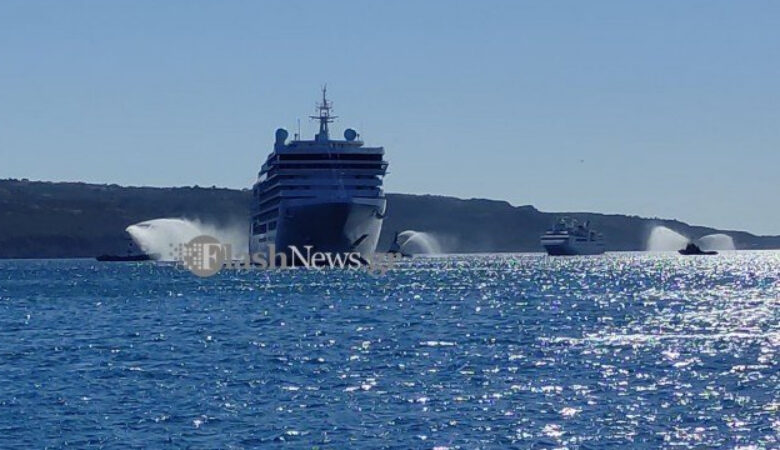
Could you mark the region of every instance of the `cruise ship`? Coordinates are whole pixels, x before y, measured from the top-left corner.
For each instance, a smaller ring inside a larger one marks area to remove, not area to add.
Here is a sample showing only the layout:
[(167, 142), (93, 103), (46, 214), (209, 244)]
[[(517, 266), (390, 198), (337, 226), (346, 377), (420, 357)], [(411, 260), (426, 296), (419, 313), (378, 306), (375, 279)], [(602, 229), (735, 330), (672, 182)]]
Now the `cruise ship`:
[(603, 254), (605, 250), (604, 238), (602, 234), (598, 233), (590, 228), (590, 225), (587, 221), (583, 224), (579, 224), (576, 220), (565, 217), (560, 219), (547, 231), (541, 237), (541, 244), (545, 249), (549, 255), (594, 255)]
[(332, 104), (327, 98), (323, 87), (321, 102), (317, 104), (317, 114), (311, 117), (319, 122), (319, 131), (312, 140), (302, 140), (297, 133), (291, 141), (287, 130), (276, 129), (274, 147), (262, 166), (253, 193), (249, 248), (251, 254), (267, 253), (273, 243), (277, 253), (290, 252), (291, 245), (303, 252), (308, 245), (316, 252), (345, 253), (357, 252), (364, 256), (375, 253), (386, 209), (386, 199), (381, 186), (389, 164), (385, 160), (383, 147), (365, 147), (357, 132), (349, 127), (343, 132), (344, 140), (331, 139), (329, 126), (337, 117), (332, 114)]

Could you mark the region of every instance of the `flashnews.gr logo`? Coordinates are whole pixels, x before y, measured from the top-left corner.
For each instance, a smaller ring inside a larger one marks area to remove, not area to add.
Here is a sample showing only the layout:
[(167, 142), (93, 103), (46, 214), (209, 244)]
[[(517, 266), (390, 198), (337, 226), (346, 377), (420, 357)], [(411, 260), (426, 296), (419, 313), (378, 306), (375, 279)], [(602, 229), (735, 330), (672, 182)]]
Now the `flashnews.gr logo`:
[(358, 252), (336, 253), (314, 251), (313, 246), (308, 245), (301, 249), (294, 246), (288, 246), (288, 252), (277, 252), (273, 244), (269, 245), (267, 253), (244, 254), (234, 259), (231, 245), (222, 243), (216, 238), (206, 235), (200, 235), (188, 242), (174, 247), (172, 253), (174, 262), (200, 277), (209, 277), (215, 275), (223, 268), (245, 270), (276, 268), (291, 268), (302, 267), (319, 270), (324, 268), (354, 270), (362, 270), (374, 275), (384, 275), (402, 255), (396, 254), (376, 254), (364, 259)]
[(220, 243), (220, 241), (213, 237), (205, 235), (201, 235), (194, 238), (186, 244), (179, 244), (174, 251), (174, 260), (199, 277), (208, 277), (217, 274), (222, 268), (228, 255), (230, 245)]

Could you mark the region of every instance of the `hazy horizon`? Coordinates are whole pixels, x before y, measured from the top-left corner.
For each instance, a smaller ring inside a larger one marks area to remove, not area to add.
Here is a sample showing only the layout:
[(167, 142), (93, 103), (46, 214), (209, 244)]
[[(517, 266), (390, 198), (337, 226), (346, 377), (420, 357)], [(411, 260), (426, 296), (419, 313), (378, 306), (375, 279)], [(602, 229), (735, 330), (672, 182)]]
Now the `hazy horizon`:
[(765, 1), (731, 2), (709, 1), (634, 3), (612, 2), (583, 3), (457, 2), (330, 3), (284, 2), (195, 2), (4, 1), (0, 9), (0, 178), (156, 186), (250, 187), (263, 159), (272, 150), (274, 129), (285, 126), (293, 135), (299, 117), (304, 139), (313, 136), (314, 126), (307, 118), (325, 82), (339, 118), (331, 133), (338, 137), (347, 126), (358, 130), (368, 145), (384, 146), (391, 166), (384, 185), (387, 192), (504, 200), (516, 205), (530, 204), (543, 211), (582, 211), (667, 218), (720, 229), (743, 230), (762, 235), (780, 235), (778, 200), (780, 156), (780, 3)]

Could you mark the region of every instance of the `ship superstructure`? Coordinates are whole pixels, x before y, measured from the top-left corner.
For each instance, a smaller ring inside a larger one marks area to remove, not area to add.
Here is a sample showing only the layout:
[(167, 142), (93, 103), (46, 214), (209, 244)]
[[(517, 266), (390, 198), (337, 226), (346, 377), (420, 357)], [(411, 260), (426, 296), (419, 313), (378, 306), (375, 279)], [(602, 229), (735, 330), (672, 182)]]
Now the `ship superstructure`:
[(278, 252), (288, 251), (289, 246), (295, 246), (302, 250), (311, 245), (314, 251), (339, 253), (356, 252), (367, 255), (375, 251), (386, 209), (386, 199), (381, 186), (389, 164), (384, 159), (384, 149), (380, 147), (366, 147), (355, 130), (349, 128), (345, 130), (343, 140), (330, 139), (329, 124), (337, 118), (332, 113), (332, 106), (323, 87), (321, 101), (317, 106), (317, 114), (311, 117), (319, 122), (319, 131), (312, 140), (302, 140), (298, 134), (288, 142), (288, 132), (281, 128), (276, 131), (274, 148), (262, 166), (254, 188), (250, 234), (250, 253), (267, 252), (270, 244), (274, 244)]

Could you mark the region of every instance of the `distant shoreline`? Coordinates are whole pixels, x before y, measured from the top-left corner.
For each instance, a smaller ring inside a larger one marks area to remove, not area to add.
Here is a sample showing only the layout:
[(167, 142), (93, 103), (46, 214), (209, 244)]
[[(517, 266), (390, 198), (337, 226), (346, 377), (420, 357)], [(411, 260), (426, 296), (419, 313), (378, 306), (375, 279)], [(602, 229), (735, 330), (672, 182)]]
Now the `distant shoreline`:
[[(170, 217), (190, 219), (217, 225), (247, 225), (251, 191), (225, 188), (179, 187), (130, 187), (72, 182), (54, 182), (15, 180), (0, 180), (0, 259), (90, 258), (100, 254), (121, 251), (126, 239), (125, 227), (149, 219)], [(688, 225), (679, 221), (623, 215), (574, 212), (542, 212), (531, 206), (514, 206), (504, 201), (481, 199), (463, 199), (434, 195), (388, 194), (388, 210), (377, 250), (383, 251), (389, 247), (394, 232), (406, 230), (424, 231), (436, 235), (446, 253), (496, 253), (541, 252), (539, 237), (557, 216), (566, 215), (582, 220), (590, 220), (594, 227), (605, 234), (607, 251), (645, 251), (649, 231), (656, 226), (664, 226), (691, 238), (716, 233), (725, 233), (733, 238), (737, 249), (780, 249), (780, 236), (757, 236), (747, 232)]]

